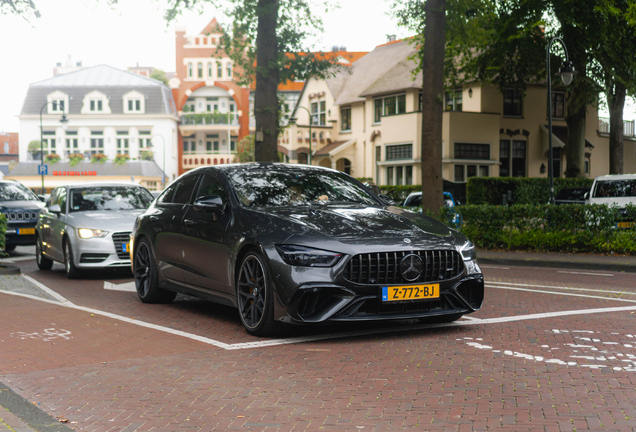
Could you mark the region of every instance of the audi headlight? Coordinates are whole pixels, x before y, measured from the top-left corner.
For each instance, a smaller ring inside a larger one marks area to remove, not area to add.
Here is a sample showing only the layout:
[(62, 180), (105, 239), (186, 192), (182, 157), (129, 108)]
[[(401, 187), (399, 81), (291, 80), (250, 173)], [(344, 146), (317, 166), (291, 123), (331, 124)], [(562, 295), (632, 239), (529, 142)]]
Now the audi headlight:
[(78, 230), (78, 234), (80, 238), (84, 239), (97, 238), (102, 238), (104, 237), (109, 233), (106, 231), (91, 229), (81, 228), (79, 229)]
[(474, 260), (476, 257), (476, 249), (474, 245), (471, 241), (468, 241), (460, 247), (459, 250), (462, 256), (464, 261)]
[(331, 267), (339, 261), (343, 254), (301, 246), (287, 245), (276, 245), (276, 248), (283, 260), (288, 264), (294, 266), (319, 267)]

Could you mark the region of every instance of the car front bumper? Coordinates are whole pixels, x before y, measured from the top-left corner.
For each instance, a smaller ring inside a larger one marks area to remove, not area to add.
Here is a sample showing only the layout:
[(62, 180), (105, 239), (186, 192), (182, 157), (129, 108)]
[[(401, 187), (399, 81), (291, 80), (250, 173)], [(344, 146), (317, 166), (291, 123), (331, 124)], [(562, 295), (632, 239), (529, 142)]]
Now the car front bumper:
[(130, 268), (130, 258), (129, 254), (122, 251), (117, 251), (111, 234), (103, 238), (80, 239), (76, 237), (72, 243), (75, 266), (83, 269), (96, 268), (111, 268), (126, 267)]
[(35, 238), (35, 234), (19, 234), (19, 231), (25, 229), (31, 229), (35, 230), (35, 223), (25, 223), (23, 224), (9, 224), (6, 231), (5, 236), (5, 245), (11, 245), (22, 246), (35, 245), (36, 241)]

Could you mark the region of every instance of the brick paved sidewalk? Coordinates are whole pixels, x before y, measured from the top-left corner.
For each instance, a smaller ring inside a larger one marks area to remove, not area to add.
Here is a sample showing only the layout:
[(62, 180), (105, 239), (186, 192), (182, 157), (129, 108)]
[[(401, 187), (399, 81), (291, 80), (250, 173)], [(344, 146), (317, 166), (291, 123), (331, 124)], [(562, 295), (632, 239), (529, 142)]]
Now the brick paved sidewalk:
[(5, 409), (0, 405), (0, 432), (10, 431), (13, 432), (36, 432), (29, 427), (17, 417)]

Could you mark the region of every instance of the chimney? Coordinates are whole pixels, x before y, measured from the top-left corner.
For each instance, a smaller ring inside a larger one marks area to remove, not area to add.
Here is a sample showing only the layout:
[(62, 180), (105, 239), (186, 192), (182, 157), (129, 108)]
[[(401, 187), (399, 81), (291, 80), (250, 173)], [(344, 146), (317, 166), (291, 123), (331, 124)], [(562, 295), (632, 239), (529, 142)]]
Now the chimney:
[(340, 51), (347, 51), (346, 46), (340, 46)]
[(387, 42), (392, 42), (396, 40), (396, 35), (394, 34), (390, 34), (392, 35), (387, 35)]

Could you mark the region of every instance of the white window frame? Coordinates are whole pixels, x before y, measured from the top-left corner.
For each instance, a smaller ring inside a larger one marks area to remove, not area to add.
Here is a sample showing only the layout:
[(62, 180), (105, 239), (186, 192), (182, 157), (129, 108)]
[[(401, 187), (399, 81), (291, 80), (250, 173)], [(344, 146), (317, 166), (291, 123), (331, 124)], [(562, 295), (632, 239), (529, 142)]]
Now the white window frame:
[[(145, 114), (145, 96), (137, 91), (130, 91), (123, 96), (123, 112), (126, 114)], [(133, 108), (131, 111), (129, 108), (129, 102), (133, 102)], [(138, 103), (140, 110), (136, 110)]]
[[(47, 96), (47, 114), (58, 114), (63, 113), (68, 114), (69, 110), (69, 96), (61, 91), (55, 91)], [(64, 105), (64, 109), (59, 109), (60, 103), (61, 101)]]
[[(112, 114), (109, 103), (108, 97), (104, 94), (98, 91), (95, 91), (88, 93), (84, 96), (81, 114)], [(99, 108), (99, 102), (101, 102), (101, 111)], [(93, 109), (90, 108), (92, 104)]]

